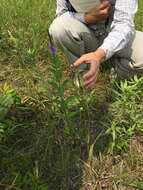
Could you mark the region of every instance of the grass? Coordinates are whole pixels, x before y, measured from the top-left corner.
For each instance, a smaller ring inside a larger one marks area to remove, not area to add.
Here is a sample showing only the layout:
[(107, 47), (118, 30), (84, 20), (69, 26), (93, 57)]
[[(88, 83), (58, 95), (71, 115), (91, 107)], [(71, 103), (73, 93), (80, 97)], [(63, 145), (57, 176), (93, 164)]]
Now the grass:
[[(55, 10), (55, 1), (37, 0), (29, 0), (13, 1), (1, 0), (0, 5), (0, 102), (0, 189), (5, 190), (68, 190), (72, 189), (91, 190), (96, 190), (104, 189), (106, 190), (143, 189), (143, 136), (142, 138), (143, 126), (142, 114), (143, 98), (142, 94), (143, 86), (143, 78), (134, 77), (131, 81), (122, 82), (117, 92), (115, 88), (111, 91), (113, 83), (109, 78), (107, 72), (101, 73), (100, 79), (93, 90), (87, 92), (83, 89), (77, 89), (73, 84), (70, 78), (71, 72), (66, 64), (64, 55), (57, 49), (57, 57), (52, 57), (50, 53), (50, 46), (47, 33), (47, 29), (54, 18)], [(141, 0), (139, 2), (139, 10), (136, 16), (136, 28), (143, 31), (142, 18), (143, 17), (142, 10), (143, 4)]]

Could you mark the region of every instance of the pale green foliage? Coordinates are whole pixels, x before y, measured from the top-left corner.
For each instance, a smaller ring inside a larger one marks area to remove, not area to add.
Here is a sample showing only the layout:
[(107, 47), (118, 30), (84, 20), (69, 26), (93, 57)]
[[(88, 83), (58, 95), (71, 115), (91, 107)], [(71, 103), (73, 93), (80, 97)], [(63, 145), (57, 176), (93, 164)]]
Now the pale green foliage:
[(110, 152), (114, 152), (113, 151), (117, 152), (123, 149), (126, 149), (129, 145), (129, 141), (132, 136), (137, 133), (142, 133), (143, 131), (143, 122), (142, 111), (143, 107), (141, 103), (143, 99), (142, 90), (143, 92), (143, 78), (138, 79), (136, 75), (133, 79), (129, 81), (125, 80), (126, 81), (121, 81), (120, 86), (117, 83), (118, 89), (112, 89), (113, 95), (115, 99), (115, 101), (111, 104), (110, 108), (110, 112), (111, 116), (110, 115), (109, 125), (105, 124), (106, 128), (108, 125), (108, 128), (105, 134), (111, 134), (112, 138), (110, 146)]

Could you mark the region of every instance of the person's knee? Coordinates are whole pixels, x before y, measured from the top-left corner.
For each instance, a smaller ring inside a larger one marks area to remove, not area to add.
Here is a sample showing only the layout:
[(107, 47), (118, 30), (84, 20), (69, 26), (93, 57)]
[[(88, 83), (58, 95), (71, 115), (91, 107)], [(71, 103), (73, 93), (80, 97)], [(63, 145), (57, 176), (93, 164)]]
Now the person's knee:
[(55, 43), (59, 43), (58, 42), (63, 40), (65, 35), (65, 28), (63, 24), (62, 26), (62, 24), (58, 22), (58, 18), (56, 18), (51, 25), (49, 29), (49, 32), (53, 39)]
[(75, 19), (74, 19), (69, 15), (63, 15), (61, 16), (56, 18), (53, 22), (50, 27), (50, 34), (55, 42), (57, 43), (61, 42), (59, 43), (67, 44), (69, 42), (73, 42), (82, 40), (82, 31), (83, 33), (87, 32), (88, 34), (88, 30), (86, 26), (84, 26), (84, 24), (80, 22)]

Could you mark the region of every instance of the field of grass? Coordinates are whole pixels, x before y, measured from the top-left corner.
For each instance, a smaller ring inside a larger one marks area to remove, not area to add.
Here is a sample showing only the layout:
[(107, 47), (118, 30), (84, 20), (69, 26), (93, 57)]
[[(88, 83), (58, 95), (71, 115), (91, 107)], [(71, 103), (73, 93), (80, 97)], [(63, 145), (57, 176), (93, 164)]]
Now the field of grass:
[[(71, 79), (72, 74), (66, 63), (64, 55), (56, 48), (56, 56), (51, 55), (47, 30), (55, 16), (56, 0), (1, 0), (0, 5), (0, 190), (108, 190), (143, 190), (143, 120), (142, 116), (143, 110), (143, 77), (139, 79), (136, 77), (129, 81), (121, 82), (120, 86), (114, 86), (108, 75), (108, 71), (101, 72), (99, 80), (93, 90), (87, 91), (75, 87)], [(143, 1), (139, 0), (139, 10), (136, 16), (136, 29), (143, 31)]]

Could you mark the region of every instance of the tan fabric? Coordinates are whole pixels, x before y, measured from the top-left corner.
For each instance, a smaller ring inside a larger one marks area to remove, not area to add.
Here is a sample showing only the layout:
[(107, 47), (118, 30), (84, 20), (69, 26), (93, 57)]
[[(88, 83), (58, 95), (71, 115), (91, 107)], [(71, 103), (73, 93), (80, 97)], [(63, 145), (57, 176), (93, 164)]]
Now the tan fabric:
[(56, 18), (51, 25), (49, 30), (52, 37), (55, 42), (59, 47), (59, 48), (63, 50), (67, 58), (67, 62), (70, 64), (72, 64), (82, 55), (86, 53), (94, 51), (100, 46), (102, 42), (101, 43), (102, 38), (101, 37), (97, 38), (94, 34), (95, 31), (94, 31), (89, 28), (84, 24), (75, 19), (74, 19), (69, 15), (64, 14), (59, 17)]
[(88, 12), (90, 9), (99, 4), (100, 4), (100, 0), (69, 0), (70, 2), (77, 12), (84, 13)]
[[(56, 18), (53, 22), (50, 27), (50, 33), (52, 36), (56, 44), (64, 51), (67, 58), (69, 64), (71, 64), (75, 62), (80, 56), (86, 53), (95, 51), (102, 43), (106, 35), (97, 38), (94, 33), (95, 31), (91, 29), (84, 24), (75, 19), (74, 19), (70, 16), (64, 14), (61, 16)], [(136, 36), (134, 41), (132, 45), (128, 44), (123, 50), (115, 54), (110, 60), (111, 64), (114, 65), (116, 71), (119, 76), (123, 77), (127, 77), (131, 76), (136, 73), (138, 74), (142, 74), (143, 72), (143, 54), (142, 50), (143, 36), (143, 32), (136, 31)]]

